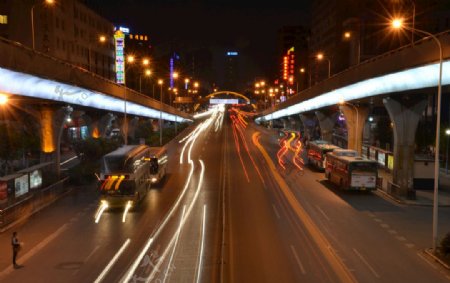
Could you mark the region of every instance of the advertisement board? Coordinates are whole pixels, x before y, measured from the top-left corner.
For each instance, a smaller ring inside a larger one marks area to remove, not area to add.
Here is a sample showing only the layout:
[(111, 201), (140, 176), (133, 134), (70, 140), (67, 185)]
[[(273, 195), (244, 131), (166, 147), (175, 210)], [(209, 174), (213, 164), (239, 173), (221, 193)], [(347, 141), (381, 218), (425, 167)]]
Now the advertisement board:
[(8, 185), (6, 181), (0, 181), (0, 202), (3, 201), (7, 200), (8, 196)]
[(124, 52), (125, 46), (125, 37), (124, 33), (120, 30), (119, 30), (114, 33), (115, 44), (115, 56), (116, 78), (116, 82), (119, 84), (125, 84), (125, 56)]
[(369, 150), (369, 159), (373, 160), (377, 160), (376, 157), (376, 149), (374, 147), (370, 147)]
[(394, 156), (392, 154), (388, 154), (388, 161), (387, 166), (389, 170), (393, 170), (394, 164)]
[(378, 163), (384, 167), (386, 166), (386, 153), (384, 152), (379, 151), (378, 154)]
[(30, 183), (30, 189), (37, 189), (41, 187), (42, 185), (42, 174), (41, 170), (35, 170), (31, 172), (29, 176), (31, 177), (29, 179)]
[(29, 189), (28, 174), (27, 174), (16, 178), (14, 182), (15, 190), (15, 197), (19, 197), (27, 193), (28, 193)]

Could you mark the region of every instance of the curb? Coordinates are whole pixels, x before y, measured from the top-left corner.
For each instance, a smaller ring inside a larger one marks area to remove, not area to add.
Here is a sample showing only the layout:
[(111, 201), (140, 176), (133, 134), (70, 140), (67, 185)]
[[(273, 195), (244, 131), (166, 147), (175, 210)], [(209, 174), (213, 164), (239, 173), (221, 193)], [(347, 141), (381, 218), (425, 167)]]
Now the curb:
[(440, 258), (433, 254), (432, 250), (430, 249), (426, 249), (425, 251), (424, 249), (424, 253), (430, 257), (435, 261), (439, 263), (441, 265), (448, 270), (450, 270), (450, 266), (440, 259)]
[[(424, 207), (432, 207), (433, 205), (433, 203), (419, 203), (414, 201), (408, 200), (399, 199), (393, 195), (389, 194), (383, 190), (382, 189), (378, 189), (374, 192), (381, 194), (383, 198), (384, 197), (403, 205), (415, 206)], [(448, 204), (439, 204), (439, 207), (450, 207), (450, 205)]]

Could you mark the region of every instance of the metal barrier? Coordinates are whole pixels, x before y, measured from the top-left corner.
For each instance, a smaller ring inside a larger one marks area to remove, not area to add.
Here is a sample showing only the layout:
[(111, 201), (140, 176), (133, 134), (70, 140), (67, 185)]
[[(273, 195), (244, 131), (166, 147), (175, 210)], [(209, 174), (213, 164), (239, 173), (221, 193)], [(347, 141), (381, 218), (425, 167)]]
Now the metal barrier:
[(45, 188), (32, 193), (31, 195), (4, 209), (0, 210), (0, 230), (2, 231), (6, 230), (8, 226), (17, 221), (22, 220), (32, 215), (58, 199), (65, 193), (71, 190), (63, 184), (70, 178), (67, 177)]

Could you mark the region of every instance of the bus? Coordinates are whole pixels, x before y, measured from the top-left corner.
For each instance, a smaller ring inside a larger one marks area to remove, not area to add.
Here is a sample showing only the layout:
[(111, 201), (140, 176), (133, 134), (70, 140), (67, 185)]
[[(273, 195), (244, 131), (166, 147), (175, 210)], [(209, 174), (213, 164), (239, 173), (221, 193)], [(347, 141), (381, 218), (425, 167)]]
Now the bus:
[(127, 205), (133, 205), (139, 202), (145, 196), (151, 185), (151, 151), (150, 147), (143, 145), (125, 145), (114, 151), (104, 155), (101, 161), (101, 172), (99, 178), (99, 187), (101, 195), (101, 202), (109, 207), (119, 207)]
[(164, 147), (150, 147), (150, 179), (152, 184), (155, 184), (160, 183), (163, 178), (164, 178), (166, 174), (168, 158), (167, 151)]
[(359, 190), (370, 191), (376, 189), (378, 174), (378, 166), (377, 162), (363, 158), (355, 154), (355, 151), (349, 150), (336, 150), (326, 154), (326, 160), (325, 176), (327, 180), (339, 186), (339, 188), (346, 190)]
[(308, 143), (307, 158), (308, 164), (310, 164), (320, 170), (325, 170), (325, 155), (329, 152), (331, 152), (336, 149), (339, 149), (339, 147), (332, 144), (326, 141), (322, 140), (315, 140), (317, 141), (312, 141)]

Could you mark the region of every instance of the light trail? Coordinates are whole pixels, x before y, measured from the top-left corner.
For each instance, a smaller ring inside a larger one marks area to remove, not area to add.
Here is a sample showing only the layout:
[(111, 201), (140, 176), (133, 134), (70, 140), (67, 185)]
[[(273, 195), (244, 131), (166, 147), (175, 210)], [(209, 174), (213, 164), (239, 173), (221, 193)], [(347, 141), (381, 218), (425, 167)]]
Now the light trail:
[(200, 281), (202, 268), (203, 262), (204, 243), (205, 236), (206, 218), (206, 203), (203, 207), (203, 211), (202, 230), (201, 244), (200, 253), (200, 258), (198, 266), (197, 278), (196, 282), (199, 283)]
[(127, 282), (129, 281), (136, 270), (140, 261), (142, 260), (145, 255), (145, 254), (151, 246), (152, 241), (153, 243), (153, 238), (155, 238), (160, 234), (162, 230), (165, 226), (177, 207), (178, 207), (181, 201), (181, 200), (185, 194), (190, 183), (193, 173), (194, 169), (194, 165), (193, 162), (190, 162), (191, 168), (189, 175), (182, 192), (179, 196), (177, 200), (169, 212), (166, 216), (164, 220), (159, 227), (155, 230), (154, 235), (150, 237), (147, 243), (140, 254), (136, 259), (126, 274), (125, 278), (120, 281), (121, 282)]
[(95, 283), (100, 283), (104, 278), (109, 271), (116, 262), (121, 255), (123, 253), (130, 243), (131, 240), (128, 238), (124, 243), (122, 246), (110, 261), (108, 264), (94, 282)]
[(176, 248), (178, 244), (179, 236), (181, 234), (182, 226), (183, 228), (182, 224), (184, 217), (186, 209), (186, 205), (184, 205), (183, 208), (182, 214), (180, 219), (180, 223), (177, 231), (175, 243), (170, 257), (169, 260), (164, 277), (163, 282), (164, 283), (165, 283), (169, 275), (169, 271), (171, 268), (171, 263), (172, 263)]
[[(201, 167), (201, 171), (198, 185), (196, 191), (187, 211), (186, 215), (183, 219), (182, 226), (183, 228), (185, 224), (187, 219), (190, 215), (194, 205), (198, 197), (203, 184), (204, 174), (205, 169), (204, 164), (202, 160), (200, 160)], [(164, 261), (171, 247), (174, 245), (177, 234), (174, 234), (168, 246), (165, 250), (163, 254), (159, 259), (158, 263), (157, 263), (149, 277), (148, 277), (146, 281), (148, 283), (152, 281), (156, 273), (159, 269), (161, 265)]]
[(239, 139), (236, 132), (237, 131), (236, 129), (237, 127), (235, 119), (236, 119), (234, 115), (230, 115), (230, 116), (233, 121), (233, 129), (232, 127), (233, 137), (234, 137), (236, 150), (237, 152), (242, 166), (246, 177), (248, 182), (250, 182), (250, 178), (249, 177), (242, 157), (239, 143)]
[(122, 222), (125, 223), (126, 217), (128, 212), (132, 205), (131, 201), (127, 201), (127, 202), (122, 218)]
[(74, 156), (74, 157), (68, 159), (60, 163), (60, 165), (63, 165), (73, 160), (78, 158), (78, 156)]
[(106, 209), (108, 208), (108, 204), (106, 202), (102, 202), (97, 214), (95, 218), (95, 223), (98, 223), (102, 215), (105, 210)]

